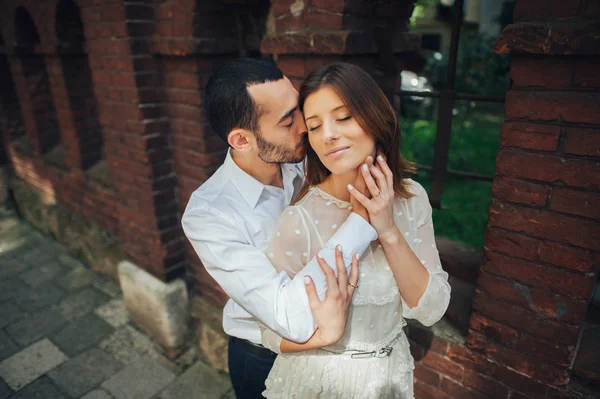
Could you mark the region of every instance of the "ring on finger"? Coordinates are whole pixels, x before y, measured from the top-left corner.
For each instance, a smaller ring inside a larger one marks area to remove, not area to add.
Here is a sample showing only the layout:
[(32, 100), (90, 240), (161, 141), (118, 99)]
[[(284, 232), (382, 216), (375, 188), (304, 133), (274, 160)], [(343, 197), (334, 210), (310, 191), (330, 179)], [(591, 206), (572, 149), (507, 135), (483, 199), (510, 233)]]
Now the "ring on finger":
[(378, 193), (373, 196), (376, 197), (380, 196), (381, 192), (380, 190)]
[(356, 285), (350, 282), (348, 282), (348, 284), (356, 289), (358, 285), (357, 283)]

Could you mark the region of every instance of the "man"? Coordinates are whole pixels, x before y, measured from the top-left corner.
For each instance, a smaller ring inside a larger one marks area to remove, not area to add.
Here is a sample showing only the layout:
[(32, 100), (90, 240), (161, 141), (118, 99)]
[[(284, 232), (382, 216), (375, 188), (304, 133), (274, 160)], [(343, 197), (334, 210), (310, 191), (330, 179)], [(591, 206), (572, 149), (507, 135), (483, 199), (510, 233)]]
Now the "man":
[[(340, 298), (326, 297), (327, 284), (336, 284), (335, 279), (326, 278), (318, 262), (333, 276), (327, 266), (336, 264), (334, 247), (341, 243), (345, 255), (337, 259), (348, 269), (353, 253), (362, 254), (372, 240), (377, 238), (375, 231), (361, 216), (353, 213), (319, 252), (325, 262), (313, 258), (293, 280), (284, 273), (278, 274), (264, 252), (281, 213), (304, 181), (300, 163), (304, 159), (307, 145), (306, 126), (298, 104), (298, 94), (291, 83), (274, 64), (263, 60), (239, 59), (224, 66), (211, 77), (205, 89), (204, 107), (213, 130), (231, 146), (224, 163), (191, 197), (182, 220), (184, 231), (209, 273), (229, 296), (223, 315), (224, 330), (229, 336), (229, 370), (237, 398), (259, 398), (276, 355), (261, 345), (259, 321), (281, 336), (295, 342), (307, 342), (315, 332), (315, 321), (320, 330), (326, 330), (345, 323), (347, 313), (338, 311), (343, 307), (347, 309), (349, 301), (340, 304)], [(305, 289), (305, 276), (310, 276), (310, 283)]]

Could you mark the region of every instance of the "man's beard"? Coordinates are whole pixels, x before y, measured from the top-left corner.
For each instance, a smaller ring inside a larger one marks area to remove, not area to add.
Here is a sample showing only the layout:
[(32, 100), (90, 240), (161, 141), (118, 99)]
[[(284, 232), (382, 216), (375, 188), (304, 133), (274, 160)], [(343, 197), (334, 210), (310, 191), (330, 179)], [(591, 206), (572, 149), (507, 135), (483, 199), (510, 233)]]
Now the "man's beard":
[(275, 144), (268, 141), (263, 137), (261, 133), (257, 131), (255, 133), (258, 149), (258, 155), (261, 160), (267, 163), (279, 164), (284, 163), (298, 163), (304, 160), (306, 152), (304, 149), (301, 155), (297, 155), (298, 150), (301, 148), (305, 149), (307, 144), (307, 137), (305, 134), (302, 139), (293, 150), (279, 144)]

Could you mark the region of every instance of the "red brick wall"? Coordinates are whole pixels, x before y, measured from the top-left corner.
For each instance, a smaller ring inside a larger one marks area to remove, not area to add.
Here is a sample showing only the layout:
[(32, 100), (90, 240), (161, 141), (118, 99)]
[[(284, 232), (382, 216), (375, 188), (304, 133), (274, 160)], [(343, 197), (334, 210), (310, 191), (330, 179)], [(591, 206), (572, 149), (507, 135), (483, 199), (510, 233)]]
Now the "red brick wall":
[(518, 0), (515, 9), (515, 24), (508, 26), (496, 45), (498, 51), (512, 54), (511, 69), (512, 88), (506, 95), (506, 120), (503, 126), (485, 242), (485, 260), (479, 275), (468, 335), (465, 341), (430, 337), (423, 331), (413, 331), (415, 357), (419, 360), (415, 374), (417, 396), (424, 398), (563, 398), (584, 396), (572, 389), (575, 378), (599, 381), (598, 371), (584, 375), (577, 370), (577, 357), (590, 349), (578, 347), (578, 341), (585, 335), (588, 306), (598, 273), (598, 254), (600, 242), (600, 85), (598, 81), (600, 9), (591, 1), (532, 1)]
[[(56, 1), (11, 0), (0, 4), (1, 27), (6, 60), (21, 111), (0, 114), (6, 148), (17, 175), (45, 194), (119, 236), (126, 256), (161, 279), (169, 279), (189, 270), (203, 294), (219, 304), (227, 298), (208, 275), (183, 236), (179, 219), (190, 195), (220, 164), (227, 148), (209, 129), (202, 110), (202, 91), (209, 75), (221, 64), (240, 55), (273, 56), (296, 85), (316, 66), (338, 60), (352, 61), (368, 69), (383, 67), (378, 79), (390, 97), (405, 59), (402, 53), (418, 49), (418, 37), (407, 32), (413, 0), (364, 2), (336, 0), (210, 1), (177, 0), (136, 2), (77, 0), (86, 42), (81, 48), (64, 49), (56, 35)], [(452, 398), (478, 397), (568, 397), (574, 395), (567, 385), (576, 371), (571, 370), (598, 267), (600, 202), (599, 101), (600, 97), (598, 31), (600, 9), (592, 1), (550, 2), (518, 0), (514, 15), (518, 23), (508, 27), (497, 45), (498, 51), (512, 53), (512, 90), (507, 94), (506, 111), (486, 239), (486, 259), (480, 273), (467, 337), (435, 336), (431, 330), (412, 328), (410, 334), (417, 363), (415, 388), (418, 397)], [(14, 11), (21, 5), (30, 13), (41, 43), (15, 51)], [(20, 151), (8, 127), (24, 125), (31, 151)], [(49, 164), (41, 152), (57, 144), (64, 154), (64, 165)], [(48, 120), (55, 120), (61, 134), (52, 136)], [(24, 66), (43, 79), (35, 81)]]

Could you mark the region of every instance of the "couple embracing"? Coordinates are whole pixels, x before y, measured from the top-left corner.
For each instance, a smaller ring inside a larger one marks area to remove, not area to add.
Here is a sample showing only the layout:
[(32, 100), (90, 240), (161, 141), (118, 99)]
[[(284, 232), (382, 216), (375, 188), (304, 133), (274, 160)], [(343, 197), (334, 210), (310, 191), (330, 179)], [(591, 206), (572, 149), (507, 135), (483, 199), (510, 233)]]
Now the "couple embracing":
[(451, 295), (447, 272), (443, 272), (435, 242), (431, 207), (425, 190), (406, 175), (413, 169), (401, 156), (401, 135), (394, 110), (373, 79), (359, 67), (339, 62), (316, 69), (302, 83), (299, 93), (275, 65), (264, 60), (239, 59), (223, 66), (211, 77), (205, 89), (204, 106), (213, 130), (230, 145), (224, 164), (191, 196), (182, 220), (184, 231), (209, 273), (230, 297), (223, 311), (223, 328), (229, 336), (229, 373), (237, 398), (413, 398), (413, 361), (403, 329), (406, 317), (416, 319), (427, 326), (437, 322), (445, 312)]

